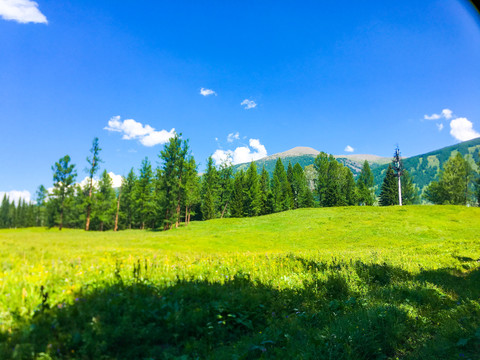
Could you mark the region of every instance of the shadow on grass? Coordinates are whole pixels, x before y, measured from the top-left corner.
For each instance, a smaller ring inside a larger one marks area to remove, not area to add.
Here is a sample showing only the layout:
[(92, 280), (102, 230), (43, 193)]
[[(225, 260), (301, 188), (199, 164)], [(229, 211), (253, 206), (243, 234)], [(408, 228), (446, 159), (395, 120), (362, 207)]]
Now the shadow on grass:
[[(388, 359), (396, 357), (418, 359), (452, 359), (464, 354), (469, 356), (479, 350), (475, 330), (480, 324), (478, 302), (480, 283), (480, 270), (473, 271), (466, 276), (457, 276), (446, 269), (424, 272), (414, 277), (401, 269), (384, 264), (333, 263), (334, 268), (349, 268), (368, 289), (366, 295), (359, 292), (357, 283), (339, 273), (333, 273), (323, 280), (316, 279), (304, 284), (302, 288), (281, 290), (251, 280), (248, 274), (239, 274), (222, 284), (192, 279), (180, 280), (168, 285), (153, 284), (147, 281), (118, 281), (81, 290), (71, 302), (41, 306), (33, 317), (25, 320), (10, 334), (0, 334), (0, 358), (24, 358), (125, 359), (261, 359)], [(297, 257), (296, 260), (310, 271), (325, 270), (321, 265)], [(455, 292), (456, 299), (443, 293)], [(447, 310), (449, 315), (444, 317), (438, 313)]]

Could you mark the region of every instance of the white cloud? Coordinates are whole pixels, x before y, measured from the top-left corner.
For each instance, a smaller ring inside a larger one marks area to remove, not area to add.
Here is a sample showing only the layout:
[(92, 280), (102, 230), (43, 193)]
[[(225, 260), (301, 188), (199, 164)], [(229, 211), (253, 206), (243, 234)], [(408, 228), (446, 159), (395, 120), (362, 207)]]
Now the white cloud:
[(347, 145), (344, 150), (346, 152), (354, 152), (354, 148), (349, 145)]
[(200, 94), (204, 96), (215, 95), (215, 96), (217, 95), (216, 92), (210, 89), (201, 88), (200, 90)]
[(20, 23), (48, 23), (47, 18), (39, 11), (37, 3), (33, 1), (29, 0), (0, 0), (0, 15), (3, 19), (16, 21)]
[(239, 140), (240, 136), (239, 137), (239, 132), (235, 132), (237, 133), (232, 133), (228, 134), (227, 139), (228, 142), (233, 142), (235, 140)]
[(246, 99), (242, 101), (240, 105), (245, 106), (244, 108), (247, 109), (251, 109), (256, 107), (258, 105), (252, 100)]
[[(109, 172), (108, 175), (109, 175), (111, 180), (112, 180), (112, 185), (114, 188), (118, 188), (121, 186), (123, 177), (112, 172)], [(82, 181), (78, 183), (81, 187), (85, 187), (89, 182), (90, 178), (89, 177), (85, 177)], [(96, 186), (98, 185), (99, 179), (94, 177), (93, 181), (93, 185)]]
[(114, 116), (108, 121), (108, 125), (103, 129), (110, 131), (123, 133), (122, 139), (129, 140), (134, 139), (138, 139), (142, 145), (149, 147), (160, 144), (164, 144), (168, 142), (170, 138), (174, 137), (175, 133), (175, 128), (168, 131), (164, 130), (158, 131), (149, 125), (145, 125), (132, 119), (127, 119), (123, 121), (120, 120), (120, 116)]
[(458, 118), (454, 119), (450, 122), (450, 134), (457, 140), (461, 141), (465, 141), (480, 137), (480, 133), (476, 132), (473, 128), (473, 123), (463, 116), (462, 118)]
[(267, 156), (267, 151), (264, 145), (260, 143), (259, 139), (249, 139), (249, 146), (238, 147), (234, 150), (222, 150), (220, 149), (216, 150), (212, 157), (216, 164), (218, 165), (225, 161), (230, 159), (234, 165), (236, 164), (245, 163), (258, 160)]
[(31, 197), (31, 193), (30, 192), (26, 190), (21, 191), (15, 190), (11, 190), (13, 191), (0, 191), (0, 202), (2, 201), (5, 195), (6, 195), (11, 203), (13, 201), (18, 204), (20, 200), (24, 200), (28, 203), (30, 203), (32, 199)]
[(444, 119), (451, 119), (453, 116), (453, 112), (449, 109), (443, 109), (441, 113), (440, 114), (424, 115), (424, 119), (427, 120), (438, 120), (443, 118)]
[(442, 123), (436, 123), (436, 125), (439, 131), (442, 131), (444, 127), (444, 124)]

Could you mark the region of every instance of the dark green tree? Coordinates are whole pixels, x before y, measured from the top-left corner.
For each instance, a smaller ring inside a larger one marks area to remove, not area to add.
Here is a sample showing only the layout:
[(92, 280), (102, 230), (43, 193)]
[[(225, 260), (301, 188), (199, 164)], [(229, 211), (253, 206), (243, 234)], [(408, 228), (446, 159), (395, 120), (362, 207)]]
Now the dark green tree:
[(132, 168), (128, 174), (127, 177), (122, 179), (122, 184), (120, 190), (121, 195), (120, 210), (121, 222), (126, 229), (131, 229), (135, 221), (136, 206), (135, 201), (135, 194), (136, 184), (137, 178), (133, 168)]
[(252, 161), (245, 175), (244, 182), (244, 205), (243, 210), (244, 216), (250, 217), (259, 215), (261, 211), (261, 203), (259, 186), (259, 182), (257, 170), (255, 162)]
[(373, 189), (374, 185), (374, 177), (367, 160), (365, 160), (362, 167), (361, 171), (357, 179), (357, 187), (358, 205), (365, 205), (369, 206), (373, 205), (375, 201), (375, 197)]
[(402, 201), (404, 205), (418, 204), (419, 200), (418, 189), (413, 182), (412, 178), (407, 170), (403, 170), (401, 178), (402, 196)]
[(40, 185), (37, 190), (36, 193), (36, 204), (37, 208), (36, 219), (36, 226), (42, 226), (42, 227), (46, 225), (46, 204), (48, 197), (48, 190), (42, 185)]
[(291, 207), (293, 199), (293, 196), (290, 183), (288, 181), (286, 172), (282, 162), (280, 158), (278, 158), (275, 167), (273, 174), (271, 183), (271, 187), (273, 198), (273, 206), (274, 212), (289, 210)]
[(457, 152), (456, 155), (452, 156), (445, 164), (443, 169), (439, 174), (439, 180), (431, 182), (425, 191), (425, 198), (435, 204), (446, 204), (467, 205), (471, 197), (471, 184), (473, 177), (473, 170), (467, 159), (464, 159), (461, 154)]
[(193, 210), (200, 202), (200, 177), (198, 176), (197, 167), (194, 157), (190, 156), (187, 161), (185, 167), (185, 174), (184, 178), (185, 180), (185, 225), (189, 224)]
[(398, 205), (398, 185), (397, 178), (391, 164), (389, 164), (381, 188), (379, 203), (382, 206)]
[(175, 223), (175, 227), (179, 226), (181, 208), (185, 198), (185, 177), (186, 165), (189, 149), (188, 142), (181, 139), (181, 134), (176, 134), (171, 138), (159, 155), (163, 163), (161, 173), (164, 199), (162, 207), (165, 213), (164, 229), (168, 231)]
[(343, 181), (344, 186), (343, 191), (345, 195), (345, 201), (347, 206), (352, 206), (357, 205), (358, 201), (357, 194), (357, 189), (353, 174), (351, 170), (347, 167), (343, 166), (344, 174), (344, 183)]
[(68, 209), (68, 206), (74, 191), (73, 185), (77, 175), (74, 164), (70, 164), (70, 157), (67, 154), (52, 166), (54, 187), (51, 195), (58, 211), (59, 215), (58, 225), (60, 230), (62, 230), (65, 213)]
[(272, 194), (270, 190), (270, 182), (269, 175), (267, 171), (264, 165), (259, 179), (260, 206), (260, 215), (269, 214), (273, 212)]
[(218, 187), (218, 201), (220, 208), (219, 207), (220, 214), (220, 218), (222, 218), (228, 214), (228, 207), (232, 197), (234, 180), (233, 177), (233, 169), (228, 158), (227, 160), (222, 162), (218, 171), (218, 176), (219, 180)]
[(142, 162), (138, 178), (135, 184), (134, 195), (136, 212), (138, 215), (141, 229), (145, 229), (147, 224), (152, 224), (155, 213), (155, 205), (153, 199), (154, 192), (153, 173), (151, 165), (147, 157)]
[(90, 150), (91, 156), (87, 157), (87, 161), (90, 166), (87, 170), (88, 174), (88, 194), (86, 206), (86, 217), (85, 230), (88, 231), (90, 226), (90, 222), (92, 207), (92, 197), (94, 188), (93, 179), (94, 175), (98, 172), (101, 160), (99, 156), (101, 149), (99, 146), (98, 139), (99, 138), (95, 137), (92, 143), (92, 147)]
[(234, 184), (231, 203), (231, 217), (244, 217), (244, 182), (245, 174), (242, 170), (235, 172), (234, 179)]
[(219, 177), (218, 172), (213, 162), (213, 158), (210, 156), (207, 160), (207, 167), (205, 172), (202, 177), (202, 188), (201, 192), (202, 200), (202, 211), (203, 219), (207, 220), (215, 218), (217, 215), (216, 210), (218, 207)]
[(95, 199), (94, 216), (98, 223), (98, 228), (101, 232), (105, 229), (112, 229), (113, 227), (115, 213), (116, 207), (116, 194), (114, 190), (112, 185), (112, 181), (109, 175), (106, 170), (104, 170), (98, 183), (98, 190), (95, 195)]

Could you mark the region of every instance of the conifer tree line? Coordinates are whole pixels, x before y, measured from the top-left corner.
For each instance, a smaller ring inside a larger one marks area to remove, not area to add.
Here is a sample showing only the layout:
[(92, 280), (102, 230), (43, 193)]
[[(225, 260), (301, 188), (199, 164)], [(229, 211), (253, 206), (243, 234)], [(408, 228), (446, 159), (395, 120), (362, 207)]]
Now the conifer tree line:
[[(392, 205), (399, 205), (398, 184), (401, 183), (401, 198), (403, 204), (418, 203), (420, 199), (417, 189), (398, 157), (387, 169), (378, 200), (375, 195), (373, 175), (368, 162), (364, 161), (362, 168), (356, 180), (351, 170), (339, 162), (331, 155), (321, 152), (314, 160), (315, 179), (312, 186), (307, 180), (304, 170), (298, 163), (285, 167), (279, 157), (271, 176), (263, 167), (259, 172), (255, 162), (251, 162), (247, 170), (236, 171), (227, 160), (217, 167), (211, 156), (207, 159), (205, 171), (200, 176), (196, 162), (190, 151), (188, 141), (181, 138), (181, 134), (175, 134), (158, 154), (159, 167), (153, 168), (149, 159), (145, 157), (137, 171), (133, 167), (122, 181), (120, 188), (114, 189), (108, 171), (104, 169), (98, 180), (94, 179), (102, 162), (98, 138), (94, 139), (87, 160), (87, 181), (82, 185), (76, 182), (78, 171), (67, 154), (52, 166), (53, 180), (53, 190), (49, 191), (42, 185), (37, 190), (35, 204), (21, 201), (16, 204), (4, 196), (0, 206), (0, 228), (26, 227), (35, 226), (79, 228), (88, 230), (158, 229), (167, 230), (181, 225), (186, 227), (193, 220), (205, 220), (229, 217), (251, 217), (295, 209), (313, 207)], [(476, 204), (480, 199), (480, 179), (467, 161), (458, 153), (447, 162), (436, 180), (427, 187), (424, 196), (428, 201), (437, 204)]]

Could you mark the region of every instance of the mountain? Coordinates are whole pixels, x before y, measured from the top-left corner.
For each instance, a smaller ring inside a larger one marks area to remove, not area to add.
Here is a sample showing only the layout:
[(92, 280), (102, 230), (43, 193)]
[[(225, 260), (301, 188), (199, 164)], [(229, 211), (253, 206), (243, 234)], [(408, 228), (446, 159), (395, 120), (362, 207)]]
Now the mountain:
[[(467, 158), (473, 169), (477, 170), (478, 166), (475, 164), (479, 161), (480, 151), (480, 138), (467, 141), (454, 145), (446, 147), (427, 153), (403, 159), (404, 168), (408, 170), (414, 182), (422, 193), (426, 186), (432, 181), (437, 179), (439, 169), (442, 169), (445, 163), (450, 157), (458, 152), (463, 156)], [(388, 164), (372, 169), (375, 182), (379, 189), (385, 175)]]
[[(458, 144), (446, 147), (427, 153), (403, 159), (404, 166), (409, 172), (420, 191), (423, 192), (425, 187), (432, 181), (436, 179), (439, 169), (443, 168), (444, 163), (453, 155), (457, 152), (467, 157), (473, 168), (478, 169), (476, 164), (480, 157), (480, 138), (462, 142)], [(290, 161), (293, 165), (298, 162), (305, 170), (308, 178), (312, 184), (315, 176), (313, 165), (316, 156), (320, 153), (318, 150), (308, 147), (296, 147), (287, 151), (271, 155), (256, 161), (257, 169), (260, 173), (264, 165), (271, 176), (277, 160), (280, 157), (286, 169)], [(350, 168), (356, 177), (361, 170), (364, 160), (368, 161), (373, 172), (375, 185), (378, 194), (388, 165), (391, 161), (391, 158), (383, 157), (367, 154), (354, 154), (352, 155), (335, 155), (335, 158), (341, 163)], [(240, 170), (247, 170), (249, 163), (239, 164), (234, 166), (235, 171)]]

